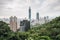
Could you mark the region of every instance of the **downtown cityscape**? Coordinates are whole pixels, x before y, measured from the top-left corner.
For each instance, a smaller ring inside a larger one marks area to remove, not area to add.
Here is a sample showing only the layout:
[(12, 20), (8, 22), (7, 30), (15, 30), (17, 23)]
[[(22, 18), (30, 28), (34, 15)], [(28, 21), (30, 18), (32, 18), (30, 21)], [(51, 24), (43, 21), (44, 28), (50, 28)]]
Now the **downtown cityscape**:
[(0, 0), (0, 40), (60, 40), (60, 0)]
[[(24, 18), (26, 19), (20, 19), (15, 16), (11, 16), (10, 18), (4, 18), (0, 19), (0, 21), (3, 21), (9, 24), (11, 30), (15, 32), (19, 29), (21, 31), (25, 31), (25, 26), (27, 29), (31, 29), (30, 28), (30, 24), (33, 26), (37, 24), (41, 24), (40, 25), (51, 21), (53, 19), (49, 19), (49, 16), (43, 17), (44, 18), (39, 17), (39, 13), (37, 11), (36, 15), (36, 19), (31, 19), (31, 8), (29, 6), (28, 12), (29, 10), (29, 14), (28, 19)], [(28, 26), (29, 28), (27, 28)], [(28, 24), (28, 25), (27, 26), (27, 24)]]

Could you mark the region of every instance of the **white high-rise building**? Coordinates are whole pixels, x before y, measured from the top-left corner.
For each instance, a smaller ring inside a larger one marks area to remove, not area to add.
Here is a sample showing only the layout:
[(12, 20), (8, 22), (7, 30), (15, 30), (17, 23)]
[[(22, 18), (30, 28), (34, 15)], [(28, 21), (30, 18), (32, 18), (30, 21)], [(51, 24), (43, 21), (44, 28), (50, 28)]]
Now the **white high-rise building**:
[(17, 17), (16, 16), (12, 17), (11, 15), (10, 20), (10, 29), (15, 32), (17, 31)]

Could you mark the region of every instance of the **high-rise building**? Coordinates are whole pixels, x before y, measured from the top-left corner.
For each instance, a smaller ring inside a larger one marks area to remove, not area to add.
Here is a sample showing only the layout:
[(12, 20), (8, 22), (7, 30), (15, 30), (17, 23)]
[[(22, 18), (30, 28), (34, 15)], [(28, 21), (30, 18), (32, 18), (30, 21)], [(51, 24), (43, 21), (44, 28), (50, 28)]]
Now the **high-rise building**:
[(49, 22), (49, 16), (45, 16), (47, 17), (44, 17), (45, 23)]
[(37, 11), (36, 18), (39, 22), (39, 13)]
[(30, 28), (30, 21), (26, 20), (22, 20), (24, 21), (20, 21), (20, 31), (24, 32), (22, 31), (28, 31)]
[(15, 32), (17, 31), (17, 17), (16, 16), (12, 17), (11, 15), (10, 20), (10, 29)]
[(29, 19), (31, 22), (31, 7), (29, 7)]

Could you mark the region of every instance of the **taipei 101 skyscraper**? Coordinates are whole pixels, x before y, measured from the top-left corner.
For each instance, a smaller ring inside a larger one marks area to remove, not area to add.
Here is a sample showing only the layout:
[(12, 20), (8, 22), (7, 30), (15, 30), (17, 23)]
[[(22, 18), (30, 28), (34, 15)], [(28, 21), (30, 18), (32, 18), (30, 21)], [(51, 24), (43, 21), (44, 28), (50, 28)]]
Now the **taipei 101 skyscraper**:
[(29, 21), (31, 21), (31, 7), (29, 7)]

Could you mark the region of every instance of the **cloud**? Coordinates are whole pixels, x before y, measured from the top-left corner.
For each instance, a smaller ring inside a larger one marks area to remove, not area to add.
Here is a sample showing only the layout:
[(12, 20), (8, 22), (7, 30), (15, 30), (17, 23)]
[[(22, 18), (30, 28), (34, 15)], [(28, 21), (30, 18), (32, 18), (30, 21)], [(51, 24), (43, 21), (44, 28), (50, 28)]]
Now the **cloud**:
[[(31, 6), (32, 12), (32, 18), (35, 18), (36, 17), (36, 13), (39, 12), (40, 14), (40, 16), (48, 16), (46, 15), (51, 16), (53, 16), (58, 15), (56, 16), (60, 15), (60, 0), (0, 0), (0, 16), (12, 16), (10, 15), (15, 16), (13, 15), (18, 16), (19, 16), (23, 18), (26, 17), (28, 17), (28, 12), (29, 6)], [(23, 16), (23, 14), (24, 14), (24, 15)]]

